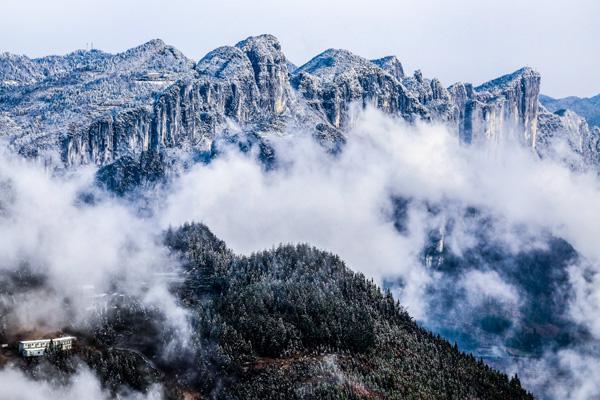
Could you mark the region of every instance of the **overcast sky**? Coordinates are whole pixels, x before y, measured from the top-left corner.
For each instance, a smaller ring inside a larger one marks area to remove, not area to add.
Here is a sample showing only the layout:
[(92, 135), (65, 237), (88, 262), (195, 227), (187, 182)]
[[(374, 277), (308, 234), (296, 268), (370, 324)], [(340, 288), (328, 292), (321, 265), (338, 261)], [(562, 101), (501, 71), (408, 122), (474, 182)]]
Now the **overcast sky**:
[(35, 56), (65, 53), (85, 46), (92, 41), (95, 47), (112, 52), (118, 52), (153, 38), (160, 38), (180, 49), (189, 57), (197, 59), (212, 49), (224, 44), (232, 44), (248, 36), (270, 32), (279, 38), (289, 59), (297, 64), (301, 64), (327, 47), (345, 48), (366, 57), (373, 58), (396, 53), (407, 70), (421, 69), (425, 75), (438, 77), (447, 85), (460, 81), (482, 82), (525, 65), (532, 66), (542, 73), (544, 93), (554, 96), (580, 95), (589, 96), (600, 93), (600, 0), (365, 0), (308, 0), (302, 1), (262, 0), (1, 0), (0, 50)]

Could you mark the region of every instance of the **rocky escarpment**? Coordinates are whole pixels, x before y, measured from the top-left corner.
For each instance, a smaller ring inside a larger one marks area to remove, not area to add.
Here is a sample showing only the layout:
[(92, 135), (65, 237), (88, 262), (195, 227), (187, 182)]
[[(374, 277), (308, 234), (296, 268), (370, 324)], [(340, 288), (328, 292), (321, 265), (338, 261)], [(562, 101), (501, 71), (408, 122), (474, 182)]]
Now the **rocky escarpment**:
[[(555, 122), (557, 117), (544, 116), (538, 109), (540, 75), (528, 67), (478, 86), (459, 83), (447, 89), (439, 80), (425, 78), (419, 70), (409, 77), (397, 58), (392, 56), (370, 61), (344, 50), (327, 50), (298, 68), (287, 60), (277, 39), (270, 35), (262, 35), (211, 51), (197, 63), (193, 63), (174, 48), (157, 39), (117, 55), (94, 50), (36, 59), (5, 54), (0, 57), (0, 133), (21, 153), (28, 156), (53, 158), (59, 153), (63, 164), (69, 166), (91, 163), (107, 167), (126, 156), (126, 165), (150, 159), (167, 161), (182, 152), (208, 151), (220, 135), (248, 139), (266, 146), (271, 132), (299, 131), (314, 135), (326, 148), (337, 149), (344, 143), (344, 131), (351, 127), (355, 109), (372, 106), (390, 115), (410, 121), (435, 121), (444, 123), (457, 131), (461, 140), (467, 143), (512, 137), (532, 148), (538, 147), (538, 124), (543, 125), (545, 147), (549, 137), (578, 134), (573, 124)], [(590, 129), (590, 139), (585, 146), (594, 146), (594, 131)]]
[(339, 140), (339, 132), (330, 127), (320, 127), (322, 122), (319, 116), (303, 103), (298, 101), (289, 81), (289, 65), (276, 38), (269, 34), (246, 39), (235, 46), (225, 46), (212, 51), (199, 61), (190, 72), (155, 96), (151, 105), (143, 104), (134, 110), (117, 111), (98, 119), (84, 132), (66, 136), (63, 146), (64, 159), (69, 165), (87, 161), (102, 165), (109, 163), (121, 156), (138, 156), (145, 152), (160, 152), (164, 150), (184, 147), (207, 151), (218, 133), (243, 131), (255, 133), (283, 130), (292, 124), (327, 133), (329, 142), (334, 143)]
[(163, 146), (174, 146), (184, 140), (194, 145), (208, 145), (218, 131), (235, 128), (231, 123), (254, 130), (267, 130), (274, 127), (285, 115), (290, 117), (293, 95), (288, 80), (288, 65), (277, 40), (268, 34), (257, 38), (250, 38), (239, 43), (234, 47), (229, 46), (216, 49), (199, 61), (195, 68), (197, 75), (192, 79), (178, 82), (163, 93), (156, 101), (153, 112), (153, 133), (151, 143), (153, 149)]
[[(331, 82), (319, 56), (301, 68), (290, 67), (276, 38), (270, 35), (247, 38), (235, 46), (225, 46), (212, 51), (197, 63), (193, 71), (157, 95), (151, 107), (146, 105), (133, 110), (115, 112), (98, 119), (83, 133), (67, 135), (63, 145), (64, 159), (69, 165), (89, 161), (103, 166), (124, 155), (138, 155), (146, 151), (157, 152), (165, 149), (187, 147), (206, 150), (219, 133), (240, 131), (256, 133), (297, 129), (311, 132), (328, 147), (335, 148), (343, 141), (341, 121), (346, 119), (352, 103), (360, 99), (363, 105), (372, 104), (389, 113), (398, 114), (407, 119), (429, 118), (428, 112), (395, 77), (373, 63), (347, 52), (338, 52), (329, 58), (339, 72)], [(398, 70), (399, 60), (387, 58), (386, 63)], [(311, 90), (305, 90), (307, 81), (312, 83)]]

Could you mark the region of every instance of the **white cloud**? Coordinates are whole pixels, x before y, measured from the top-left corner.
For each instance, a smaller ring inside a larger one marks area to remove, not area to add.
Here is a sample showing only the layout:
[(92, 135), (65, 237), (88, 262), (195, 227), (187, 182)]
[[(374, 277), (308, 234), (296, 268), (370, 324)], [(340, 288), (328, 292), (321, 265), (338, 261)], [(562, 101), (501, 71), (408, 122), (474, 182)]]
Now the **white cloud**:
[(478, 305), (482, 299), (493, 299), (508, 304), (517, 304), (519, 301), (519, 295), (517, 289), (513, 286), (505, 282), (496, 271), (489, 271), (471, 270), (465, 274), (462, 281), (467, 293), (467, 297), (472, 305)]
[(556, 353), (547, 353), (538, 361), (527, 359), (521, 360), (519, 367), (515, 367), (515, 373), (518, 368), (521, 379), (540, 388), (540, 398), (582, 400), (596, 399), (600, 397), (600, 383), (597, 378), (597, 372), (600, 367), (600, 356), (594, 348), (585, 347), (575, 347), (561, 350)]
[[(89, 400), (107, 400), (112, 397), (107, 391), (103, 390), (97, 378), (88, 369), (82, 368), (75, 374), (69, 378), (68, 383), (60, 383), (48, 380), (35, 380), (27, 376), (20, 371), (12, 367), (9, 367), (4, 369), (0, 370), (0, 385), (1, 391), (0, 396), (6, 400), (45, 400), (49, 399), (76, 400), (84, 399)], [(146, 394), (131, 392), (124, 393), (120, 398), (127, 400), (157, 400), (162, 399), (162, 392), (161, 388), (157, 386), (152, 386)]]
[(0, 304), (8, 309), (11, 328), (17, 326), (21, 330), (45, 328), (49, 330), (85, 326), (97, 312), (101, 295), (116, 293), (137, 297), (148, 304), (159, 308), (169, 317), (167, 321), (182, 334), (187, 334), (188, 327), (183, 310), (178, 308), (174, 298), (166, 290), (165, 283), (157, 272), (177, 268), (177, 264), (170, 259), (158, 236), (160, 231), (151, 220), (140, 219), (129, 208), (97, 191), (94, 205), (83, 204), (80, 197), (83, 191), (92, 189), (93, 170), (83, 170), (67, 177), (53, 176), (42, 167), (10, 155), (3, 151), (0, 155), (0, 179), (3, 189), (0, 193), (0, 270), (4, 277), (24, 266), (43, 277), (45, 283), (42, 287), (13, 295), (0, 294)]
[[(600, 254), (595, 238), (600, 237), (600, 187), (596, 176), (575, 173), (551, 160), (540, 160), (531, 152), (515, 143), (495, 143), (491, 146), (461, 146), (454, 135), (442, 126), (422, 125), (415, 127), (390, 119), (370, 109), (359, 118), (356, 126), (349, 134), (349, 141), (343, 152), (335, 157), (326, 154), (314, 143), (299, 137), (272, 140), (286, 168), (266, 173), (250, 156), (231, 151), (208, 165), (197, 165), (174, 185), (166, 200), (166, 208), (160, 211), (161, 226), (177, 225), (191, 219), (204, 222), (237, 251), (247, 253), (282, 242), (307, 242), (339, 254), (352, 267), (378, 279), (388, 275), (402, 276), (413, 290), (424, 285), (429, 274), (420, 264), (419, 256), (429, 230), (439, 228), (444, 219), (457, 220), (453, 234), (445, 239), (457, 253), (476, 243), (462, 213), (467, 206), (477, 207), (494, 218), (492, 238), (512, 252), (545, 246), (545, 232), (564, 238), (594, 265), (598, 265)], [(390, 195), (410, 198), (408, 234), (398, 235), (390, 219)], [(425, 209), (425, 204), (441, 205), (441, 212), (433, 218)], [(417, 304), (416, 298), (406, 300)]]
[(570, 313), (574, 320), (587, 326), (596, 337), (600, 338), (600, 273), (598, 266), (584, 265), (574, 265), (569, 268), (569, 276), (573, 291), (573, 297), (570, 303)]

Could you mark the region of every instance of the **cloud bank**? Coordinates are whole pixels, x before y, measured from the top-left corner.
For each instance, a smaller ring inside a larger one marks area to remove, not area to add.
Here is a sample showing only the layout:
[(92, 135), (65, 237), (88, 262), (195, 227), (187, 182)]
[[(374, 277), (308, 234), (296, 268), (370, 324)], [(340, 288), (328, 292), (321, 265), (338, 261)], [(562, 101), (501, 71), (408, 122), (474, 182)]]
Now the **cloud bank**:
[[(169, 258), (159, 236), (160, 231), (152, 220), (140, 218), (131, 208), (94, 189), (94, 169), (83, 169), (67, 176), (54, 175), (43, 167), (0, 151), (0, 271), (3, 277), (0, 302), (9, 334), (41, 329), (50, 332), (66, 328), (78, 329), (89, 325), (112, 297), (119, 295), (135, 298), (147, 306), (156, 308), (166, 316), (166, 322), (180, 333), (179, 338), (187, 337), (189, 329), (185, 311), (176, 304), (176, 300), (169, 292), (161, 273), (177, 271), (177, 263)], [(29, 283), (25, 282), (26, 291), (14, 289), (14, 281), (24, 277)]]
[[(106, 400), (111, 398), (112, 396), (102, 389), (99, 382), (92, 372), (87, 369), (82, 368), (65, 383), (54, 382), (47, 380), (35, 380), (27, 376), (18, 370), (13, 368), (8, 368), (0, 371), (0, 383), (3, 398), (14, 400), (42, 400), (51, 399), (74, 400), (86, 399), (87, 400)], [(162, 393), (160, 387), (153, 387), (145, 394), (129, 392), (120, 394), (120, 398), (127, 400), (158, 400), (162, 398)]]

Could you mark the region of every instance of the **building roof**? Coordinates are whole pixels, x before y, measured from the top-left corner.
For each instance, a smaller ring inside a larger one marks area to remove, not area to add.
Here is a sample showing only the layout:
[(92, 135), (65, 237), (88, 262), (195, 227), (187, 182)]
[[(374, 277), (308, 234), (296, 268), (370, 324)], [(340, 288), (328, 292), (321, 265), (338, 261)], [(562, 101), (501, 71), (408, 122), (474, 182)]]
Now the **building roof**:
[(24, 343), (22, 344), (28, 343), (32, 343), (48, 341), (53, 340), (66, 340), (70, 339), (74, 340), (77, 338), (73, 336), (64, 336), (60, 337), (47, 339), (25, 340), (19, 341), (19, 343)]

